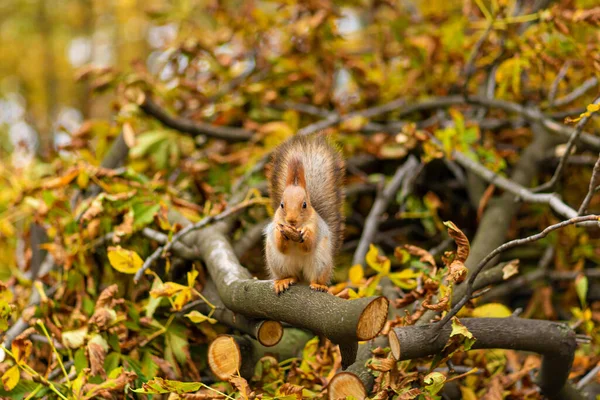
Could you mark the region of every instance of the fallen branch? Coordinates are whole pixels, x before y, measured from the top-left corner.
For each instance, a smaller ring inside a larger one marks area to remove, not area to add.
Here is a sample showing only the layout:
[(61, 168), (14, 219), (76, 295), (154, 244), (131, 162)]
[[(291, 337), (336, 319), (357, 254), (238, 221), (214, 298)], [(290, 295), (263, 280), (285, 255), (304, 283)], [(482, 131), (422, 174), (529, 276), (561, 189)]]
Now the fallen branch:
[[(562, 400), (583, 399), (581, 395), (566, 382), (573, 362), (576, 345), (575, 333), (566, 325), (544, 320), (532, 320), (510, 317), (501, 319), (491, 318), (464, 318), (460, 320), (476, 339), (472, 349), (506, 349), (535, 352), (543, 355), (542, 364), (536, 380), (543, 393), (550, 399)], [(357, 388), (355, 392), (346, 394), (362, 400), (372, 389), (374, 381), (371, 371), (364, 364), (371, 356), (371, 350), (377, 347), (390, 347), (397, 360), (411, 360), (430, 356), (440, 353), (448, 341), (451, 329), (448, 325), (438, 334), (435, 323), (417, 326), (407, 326), (394, 328), (387, 337), (382, 336), (371, 342), (361, 345), (357, 359), (346, 371), (335, 376), (329, 384), (329, 398), (333, 400), (331, 393), (338, 393), (341, 385)]]
[(352, 265), (360, 264), (365, 266), (365, 257), (369, 247), (378, 229), (380, 216), (385, 212), (390, 202), (396, 194), (403, 182), (411, 177), (412, 173), (417, 169), (419, 163), (415, 157), (411, 155), (397, 170), (390, 182), (379, 192), (373, 205), (365, 221), (362, 234), (356, 250), (353, 257)]
[(212, 312), (212, 317), (221, 323), (248, 335), (257, 340), (262, 346), (269, 347), (276, 345), (281, 340), (284, 330), (282, 325), (279, 321), (249, 319), (242, 315), (237, 314), (227, 308), (223, 303), (212, 280), (208, 280), (205, 285), (202, 294), (210, 304), (214, 305), (214, 311), (205, 301), (201, 300), (183, 308), (179, 314), (183, 315), (193, 309), (197, 310), (206, 315)]
[(139, 107), (143, 111), (148, 115), (153, 117), (168, 127), (193, 136), (204, 135), (215, 138), (226, 140), (231, 142), (246, 141), (250, 140), (253, 136), (253, 132), (242, 128), (219, 126), (191, 120), (170, 115), (153, 100), (150, 94), (145, 94), (142, 102)]
[(470, 272), (467, 281), (462, 285), (465, 285), (465, 292), (459, 300), (454, 304), (452, 308), (438, 324), (440, 330), (453, 317), (457, 314), (460, 309), (471, 299), (474, 291), (474, 283), (478, 275), (488, 263), (498, 255), (507, 250), (527, 243), (531, 243), (545, 237), (551, 232), (560, 229), (564, 227), (582, 222), (591, 221), (600, 221), (600, 215), (586, 215), (572, 218), (550, 226), (537, 234), (525, 238), (512, 240), (498, 247), (490, 253)]
[(231, 335), (223, 335), (216, 338), (210, 345), (208, 349), (208, 364), (211, 370), (216, 377), (222, 380), (226, 380), (238, 373), (244, 378), (249, 379), (253, 374), (257, 362), (262, 358), (266, 356), (271, 356), (278, 361), (282, 361), (294, 357), (300, 357), (307, 342), (314, 337), (311, 333), (299, 329), (289, 328), (284, 331), (282, 340), (276, 345), (272, 347), (267, 347), (263, 346), (258, 342), (247, 337)]
[[(339, 344), (343, 355), (343, 364), (348, 365), (354, 361), (358, 341), (369, 340), (377, 336), (386, 322), (389, 302), (383, 297), (372, 297), (353, 300), (344, 300), (326, 293), (316, 292), (305, 285), (295, 285), (278, 297), (275, 292), (272, 281), (255, 280), (246, 269), (240, 265), (231, 245), (223, 232), (228, 224), (222, 223), (192, 233), (183, 238), (184, 243), (196, 245), (216, 286), (220, 297), (227, 308), (248, 318), (282, 321), (327, 337), (335, 344)], [(185, 226), (190, 225), (189, 221), (171, 211), (169, 218), (172, 222), (178, 222)]]

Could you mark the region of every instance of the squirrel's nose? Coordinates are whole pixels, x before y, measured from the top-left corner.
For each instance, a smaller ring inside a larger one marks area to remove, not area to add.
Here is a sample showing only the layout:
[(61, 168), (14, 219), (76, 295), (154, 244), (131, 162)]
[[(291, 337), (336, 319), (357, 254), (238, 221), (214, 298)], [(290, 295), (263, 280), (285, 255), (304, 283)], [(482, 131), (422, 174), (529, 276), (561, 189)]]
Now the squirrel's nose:
[(297, 221), (294, 219), (289, 219), (288, 218), (287, 223), (293, 227), (295, 226)]

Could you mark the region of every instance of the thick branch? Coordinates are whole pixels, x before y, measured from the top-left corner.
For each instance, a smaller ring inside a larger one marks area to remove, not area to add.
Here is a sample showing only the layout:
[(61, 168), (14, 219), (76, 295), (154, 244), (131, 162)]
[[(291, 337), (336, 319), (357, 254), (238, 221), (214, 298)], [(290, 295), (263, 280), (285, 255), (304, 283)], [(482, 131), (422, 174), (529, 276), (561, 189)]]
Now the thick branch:
[[(248, 318), (264, 319), (285, 322), (297, 327), (307, 329), (317, 334), (325, 336), (333, 342), (342, 346), (350, 347), (358, 341), (369, 340), (376, 336), (384, 326), (387, 317), (388, 301), (383, 297), (372, 297), (353, 300), (344, 300), (326, 293), (316, 292), (304, 285), (294, 286), (278, 297), (275, 293), (272, 281), (255, 280), (247, 270), (241, 266), (229, 242), (223, 233), (223, 224), (218, 224), (208, 228), (190, 233), (181, 240), (187, 243), (195, 243), (205, 262), (207, 269), (217, 287), (218, 293), (227, 308)], [(174, 222), (189, 226), (190, 222), (172, 212), (168, 217)], [(347, 354), (347, 359), (343, 361), (348, 364), (353, 361), (355, 354)]]
[[(551, 399), (583, 399), (582, 395), (573, 390), (566, 382), (572, 365), (576, 346), (575, 333), (565, 325), (551, 321), (522, 319), (511, 317), (502, 319), (488, 318), (465, 318), (460, 320), (476, 339), (472, 349), (506, 349), (535, 352), (543, 356), (541, 368), (536, 380), (544, 394)], [(408, 326), (395, 328), (390, 335), (395, 335), (399, 346), (399, 360), (408, 360), (426, 357), (440, 353), (448, 341), (451, 327), (447, 325), (439, 335), (435, 323), (417, 326)], [(371, 342), (360, 346), (357, 361), (345, 371), (353, 373), (364, 386), (368, 394), (373, 388), (373, 376), (364, 364), (371, 356), (371, 349), (378, 347), (386, 347), (390, 344), (387, 337), (382, 336)], [(330, 387), (335, 385), (336, 377), (330, 382)]]
[[(281, 339), (283, 334), (283, 328), (280, 322), (276, 321), (267, 321), (251, 319), (247, 318), (228, 309), (223, 303), (212, 280), (208, 280), (205, 285), (202, 294), (215, 308), (213, 312), (212, 317), (221, 323), (250, 336), (264, 346), (269, 347), (276, 345)], [(201, 301), (191, 307), (206, 315), (211, 312), (210, 306), (203, 301)], [(187, 307), (179, 314), (185, 314), (192, 309)]]
[(271, 356), (278, 361), (282, 361), (294, 357), (300, 357), (307, 342), (314, 337), (311, 333), (299, 329), (289, 328), (284, 331), (282, 340), (276, 345), (272, 347), (266, 347), (251, 338), (244, 336), (240, 336), (226, 335), (220, 336), (211, 343), (208, 350), (208, 364), (211, 370), (219, 379), (226, 380), (238, 373), (243, 377), (247, 379), (252, 377), (257, 362), (262, 358), (266, 356)]

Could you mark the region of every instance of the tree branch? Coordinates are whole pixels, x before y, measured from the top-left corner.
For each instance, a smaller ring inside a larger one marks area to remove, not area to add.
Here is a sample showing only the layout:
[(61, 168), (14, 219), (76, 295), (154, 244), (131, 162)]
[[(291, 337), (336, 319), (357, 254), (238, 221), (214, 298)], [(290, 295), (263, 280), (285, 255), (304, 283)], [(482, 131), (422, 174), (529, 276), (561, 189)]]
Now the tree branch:
[[(575, 391), (567, 382), (568, 376), (573, 362), (576, 345), (575, 333), (564, 324), (542, 320), (530, 320), (511, 317), (502, 319), (490, 318), (464, 318), (460, 320), (476, 339), (472, 349), (506, 349), (535, 352), (543, 356), (541, 368), (536, 380), (543, 393), (552, 400), (572, 399), (583, 399), (582, 395)], [(397, 327), (389, 333), (398, 344), (398, 360), (411, 360), (430, 356), (440, 353), (448, 341), (451, 330), (449, 326), (444, 327), (441, 333), (437, 336), (435, 323), (426, 325)], [(374, 379), (372, 374), (364, 364), (371, 356), (371, 349), (378, 347), (389, 347), (391, 340), (382, 336), (360, 346), (357, 359), (343, 374), (354, 374), (355, 383), (360, 383), (367, 394), (372, 390)], [(338, 375), (330, 383), (329, 387), (335, 386)], [(344, 380), (348, 383), (348, 375)]]
[(184, 133), (194, 136), (203, 135), (232, 142), (247, 141), (252, 138), (254, 132), (241, 128), (219, 126), (191, 120), (170, 115), (153, 100), (150, 94), (146, 93), (139, 108), (148, 115), (153, 117), (158, 120), (166, 126)]
[[(216, 286), (220, 297), (227, 308), (248, 318), (263, 319), (285, 322), (297, 327), (310, 330), (316, 334), (323, 335), (341, 347), (352, 348), (358, 341), (369, 340), (376, 336), (383, 327), (387, 318), (388, 302), (384, 297), (372, 297), (353, 300), (344, 300), (326, 293), (316, 292), (304, 285), (295, 285), (278, 297), (275, 292), (272, 281), (262, 281), (254, 279), (248, 271), (241, 266), (229, 242), (223, 233), (227, 226), (223, 222), (191, 233), (182, 239), (186, 243), (196, 245)], [(188, 227), (191, 222), (171, 211), (168, 218), (173, 222), (177, 222)], [(343, 362), (347, 366), (354, 361), (355, 353), (349, 352)]]
[(392, 179), (378, 195), (365, 221), (362, 234), (356, 250), (353, 257), (352, 265), (358, 264), (365, 265), (365, 258), (370, 244), (373, 240), (378, 228), (380, 216), (384, 213), (393, 197), (399, 189), (405, 179), (411, 179), (411, 173), (415, 171), (420, 164), (415, 157), (411, 155), (396, 171)]

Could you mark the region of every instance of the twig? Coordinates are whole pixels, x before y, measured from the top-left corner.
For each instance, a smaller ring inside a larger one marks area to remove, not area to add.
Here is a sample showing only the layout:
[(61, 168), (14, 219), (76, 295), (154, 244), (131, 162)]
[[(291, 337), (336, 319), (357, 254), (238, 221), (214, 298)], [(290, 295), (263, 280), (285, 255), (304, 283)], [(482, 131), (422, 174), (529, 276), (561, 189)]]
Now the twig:
[(150, 116), (154, 117), (166, 126), (184, 133), (190, 134), (194, 136), (200, 135), (204, 135), (233, 142), (250, 140), (253, 136), (253, 132), (242, 128), (219, 126), (208, 124), (203, 122), (195, 121), (170, 115), (156, 103), (152, 99), (150, 94), (146, 94), (139, 108)]
[(571, 92), (563, 97), (556, 99), (551, 106), (556, 107), (561, 107), (570, 103), (576, 100), (585, 94), (589, 90), (593, 88), (598, 85), (598, 77), (593, 77), (588, 79), (582, 84)]
[(190, 232), (196, 230), (203, 228), (209, 224), (221, 221), (238, 212), (250, 206), (257, 204), (265, 204), (265, 199), (251, 199), (240, 203), (227, 209), (219, 214), (218, 215), (208, 216), (196, 223), (187, 226), (175, 234), (171, 240), (171, 241), (162, 246), (159, 247), (147, 258), (142, 266), (136, 273), (134, 277), (134, 282), (138, 282), (144, 273), (163, 253), (166, 254), (179, 240)]
[[(533, 193), (528, 189), (521, 185), (511, 180), (497, 174), (458, 151), (454, 150), (452, 154), (456, 162), (472, 172), (486, 181), (495, 185), (505, 190), (510, 192), (524, 201), (535, 203), (545, 203), (558, 213), (568, 218), (572, 218), (577, 216), (577, 212), (572, 208), (566, 204), (554, 193), (548, 194)], [(441, 143), (433, 136), (429, 135), (431, 141), (435, 144), (441, 147)]]
[(416, 158), (411, 155), (404, 164), (397, 169), (392, 179), (378, 195), (367, 217), (363, 228), (363, 232), (356, 250), (354, 254), (352, 264), (358, 264), (365, 265), (365, 256), (376, 232), (379, 224), (379, 218), (385, 211), (388, 205), (400, 187), (403, 181), (408, 177), (411, 172), (417, 168), (419, 164)]
[(578, 389), (582, 389), (584, 387), (596, 377), (600, 371), (600, 363), (599, 363), (591, 370), (576, 384), (576, 388)]
[[(190, 260), (198, 258), (198, 254), (191, 248), (181, 243), (174, 243), (172, 246), (175, 253), (182, 258)], [(153, 240), (163, 245), (167, 244), (169, 241), (168, 235), (157, 231), (150, 228), (144, 228), (141, 233), (148, 238)]]
[(600, 215), (590, 215), (586, 216), (580, 216), (549, 226), (539, 233), (525, 238), (512, 240), (498, 247), (484, 258), (471, 273), (467, 281), (462, 285), (466, 285), (466, 291), (460, 299), (439, 323), (439, 330), (470, 300), (474, 290), (473, 284), (478, 275), (488, 263), (491, 260), (503, 252), (510, 249), (527, 243), (531, 243), (545, 237), (551, 232), (564, 227), (582, 222), (591, 221), (600, 221)]
[(554, 104), (554, 101), (556, 96), (559, 84), (563, 80), (566, 75), (571, 64), (571, 60), (567, 60), (563, 65), (552, 83), (548, 96), (548, 100), (551, 108)]
[(582, 215), (585, 214), (593, 196), (598, 190), (598, 185), (600, 182), (600, 154), (594, 165), (591, 179), (589, 184), (589, 188), (587, 193), (578, 211), (578, 215)]
[[(556, 184), (562, 175), (564, 169), (567, 163), (572, 150), (574, 148), (575, 144), (582, 132), (584, 127), (591, 118), (593, 114), (584, 117), (578, 122), (567, 143), (565, 151), (561, 159), (560, 158), (559, 164), (550, 180), (544, 184), (541, 185), (536, 188), (532, 189), (533, 192), (544, 191), (553, 188)], [(598, 97), (594, 100), (593, 104), (600, 104), (600, 97)]]
[(468, 85), (474, 72), (475, 72), (474, 64), (480, 51), (483, 44), (487, 39), (489, 35), (492, 30), (495, 18), (491, 18), (488, 22), (488, 24), (485, 30), (475, 44), (472, 50), (464, 69), (465, 79), (462, 90), (463, 95), (468, 98)]

